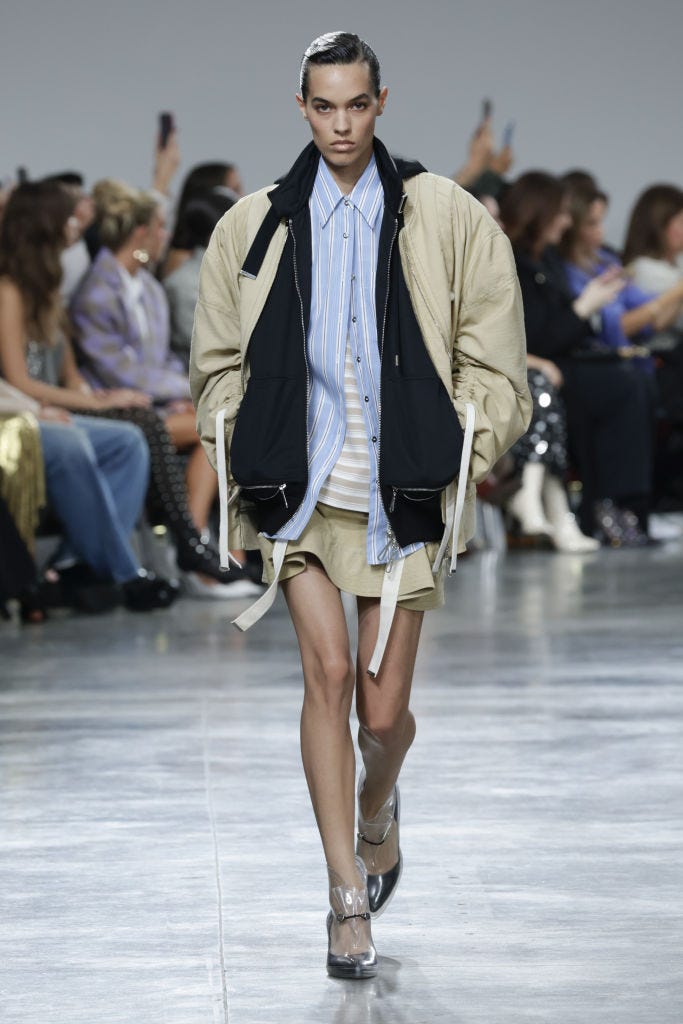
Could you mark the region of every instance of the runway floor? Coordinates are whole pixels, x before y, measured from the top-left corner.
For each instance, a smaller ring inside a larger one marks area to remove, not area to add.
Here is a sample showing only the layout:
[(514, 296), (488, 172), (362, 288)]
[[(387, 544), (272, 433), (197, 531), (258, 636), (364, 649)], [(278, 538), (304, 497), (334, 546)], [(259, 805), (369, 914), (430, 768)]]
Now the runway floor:
[(469, 556), (447, 586), (447, 607), (428, 616), (413, 691), (419, 733), (402, 775), (404, 876), (395, 901), (373, 929), (382, 964), (378, 980), (358, 984), (328, 979), (324, 971), (326, 875), (299, 761), (300, 670), (293, 635), (281, 597), (269, 617), (244, 636), (227, 624), (242, 604), (182, 601), (167, 612), (58, 619), (33, 629), (0, 623), (0, 781), (0, 1018), (4, 1024), (542, 1024), (680, 1024), (683, 1017), (683, 551), (680, 543), (640, 552), (604, 552), (582, 558), (544, 553)]

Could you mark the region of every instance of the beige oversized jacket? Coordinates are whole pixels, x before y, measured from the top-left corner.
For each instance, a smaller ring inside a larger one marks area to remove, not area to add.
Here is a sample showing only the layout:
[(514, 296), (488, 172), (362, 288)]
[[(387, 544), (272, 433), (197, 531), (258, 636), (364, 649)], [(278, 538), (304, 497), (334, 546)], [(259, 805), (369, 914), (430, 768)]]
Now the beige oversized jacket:
[[(424, 172), (405, 181), (405, 225), (399, 236), (401, 259), (414, 310), (429, 353), (464, 425), (466, 401), (474, 404), (476, 412), (475, 434), (466, 504), (459, 539), (459, 551), (473, 533), (475, 484), (485, 478), (493, 464), (527, 429), (532, 409), (527, 383), (522, 301), (509, 242), (482, 205), (449, 179)], [(203, 261), (191, 349), (190, 377), (199, 433), (212, 465), (216, 466), (215, 427), (217, 411), (226, 406), (226, 451), (249, 374), (246, 356), (249, 340), (270, 290), (287, 236), (287, 226), (279, 225), (257, 278), (253, 281), (238, 274), (270, 204), (266, 188), (238, 202), (218, 224)], [(255, 531), (247, 515), (230, 505), (230, 548), (256, 547)]]

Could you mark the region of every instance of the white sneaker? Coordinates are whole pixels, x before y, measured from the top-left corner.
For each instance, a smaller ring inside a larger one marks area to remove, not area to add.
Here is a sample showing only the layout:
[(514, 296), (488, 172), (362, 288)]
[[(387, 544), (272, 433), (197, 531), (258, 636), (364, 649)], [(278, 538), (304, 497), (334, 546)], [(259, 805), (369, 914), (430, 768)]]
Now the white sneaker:
[(264, 588), (246, 578), (236, 578), (231, 581), (223, 583), (215, 582), (205, 582), (195, 573), (184, 573), (182, 578), (183, 590), (186, 596), (202, 599), (224, 600), (229, 599), (239, 599), (260, 596)]

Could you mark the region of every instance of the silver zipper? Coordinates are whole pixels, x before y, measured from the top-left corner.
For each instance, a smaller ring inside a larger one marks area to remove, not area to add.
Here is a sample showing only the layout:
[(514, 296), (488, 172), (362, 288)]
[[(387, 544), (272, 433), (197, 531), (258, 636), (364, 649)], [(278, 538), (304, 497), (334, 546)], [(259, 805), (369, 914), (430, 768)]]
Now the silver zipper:
[(283, 483), (279, 484), (248, 485), (240, 489), (245, 492), (248, 498), (248, 492), (256, 490), (267, 490), (275, 492), (279, 491), (281, 493), (285, 507), (289, 508), (288, 502), (286, 496), (287, 483)]
[(310, 466), (310, 441), (308, 425), (308, 420), (310, 397), (310, 379), (309, 366), (307, 354), (307, 342), (303, 301), (300, 288), (298, 272), (297, 253), (297, 243), (293, 228), (293, 222), (290, 217), (288, 224), (293, 243), (293, 266), (295, 285), (299, 302), (303, 344), (303, 349), (306, 372), (306, 434), (307, 468)]
[[(419, 502), (428, 500), (432, 496), (438, 493), (441, 488), (411, 487), (408, 488), (392, 486), (392, 496), (389, 511), (394, 512), (396, 504), (396, 500), (399, 493), (402, 493), (407, 500)], [(428, 497), (420, 498), (412, 498), (411, 493), (424, 494)]]
[[(398, 220), (396, 217), (390, 247), (387, 268), (386, 292), (380, 343), (380, 374), (378, 404), (379, 425), (378, 432), (378, 443), (375, 450), (377, 470), (378, 487), (381, 501), (388, 520), (388, 512), (381, 492), (379, 464), (381, 441), (382, 379), (381, 367), (383, 362), (383, 353), (386, 329), (390, 286), (390, 272), (394, 246), (398, 231)], [(387, 542), (380, 553), (380, 558), (388, 551), (390, 555), (387, 571), (391, 571), (394, 551), (399, 549), (397, 542), (390, 524), (388, 522), (387, 535)], [(396, 494), (394, 489), (391, 505), (389, 511), (393, 513), (395, 506)]]

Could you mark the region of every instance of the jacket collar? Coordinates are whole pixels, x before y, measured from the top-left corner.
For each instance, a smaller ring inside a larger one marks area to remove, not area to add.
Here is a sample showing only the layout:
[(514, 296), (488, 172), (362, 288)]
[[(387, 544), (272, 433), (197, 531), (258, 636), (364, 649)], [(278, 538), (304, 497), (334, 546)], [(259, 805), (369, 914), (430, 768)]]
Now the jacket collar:
[[(312, 193), (318, 169), (321, 154), (312, 141), (304, 149), (286, 175), (278, 180), (275, 187), (268, 195), (274, 210), (280, 218), (292, 216), (300, 211), (308, 202)], [(384, 192), (385, 205), (395, 217), (402, 210), (403, 181), (426, 170), (417, 160), (411, 162), (392, 157), (380, 140), (375, 137), (373, 146), (376, 164)]]

